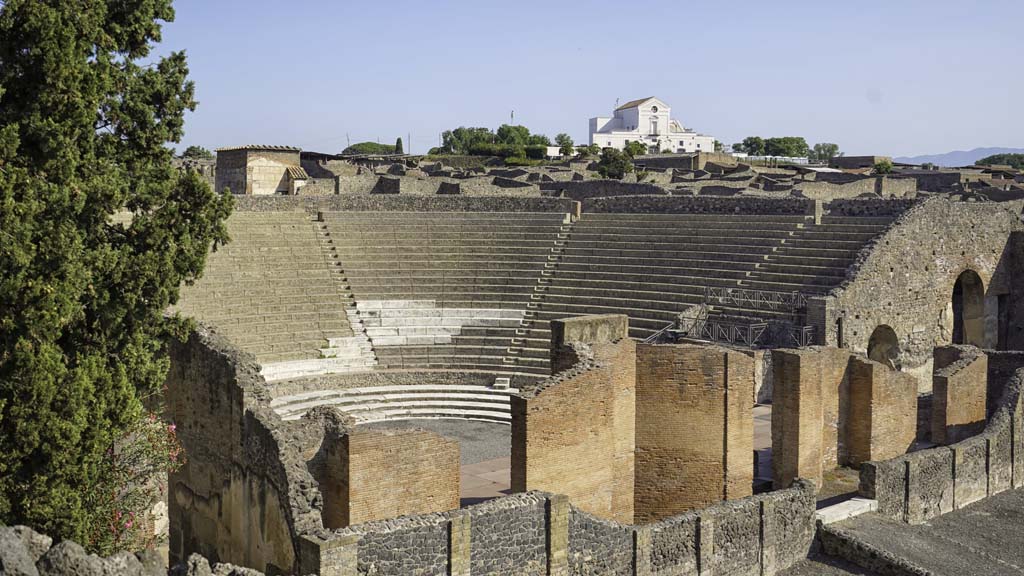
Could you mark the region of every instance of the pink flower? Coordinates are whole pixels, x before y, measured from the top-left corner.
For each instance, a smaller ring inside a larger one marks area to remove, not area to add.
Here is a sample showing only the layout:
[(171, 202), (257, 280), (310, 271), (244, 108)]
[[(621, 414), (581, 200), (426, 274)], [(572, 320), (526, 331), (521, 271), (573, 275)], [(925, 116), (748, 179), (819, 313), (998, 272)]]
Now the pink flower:
[(176, 429), (176, 425), (172, 423), (168, 425), (168, 429), (170, 432), (174, 432)]

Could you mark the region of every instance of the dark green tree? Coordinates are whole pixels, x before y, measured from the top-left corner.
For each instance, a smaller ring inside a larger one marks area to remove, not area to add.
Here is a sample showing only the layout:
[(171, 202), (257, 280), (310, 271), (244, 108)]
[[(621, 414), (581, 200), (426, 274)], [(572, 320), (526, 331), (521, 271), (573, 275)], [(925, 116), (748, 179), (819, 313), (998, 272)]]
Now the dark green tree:
[(805, 157), (809, 154), (810, 149), (803, 137), (774, 137), (764, 140), (765, 150), (765, 155), (772, 156), (799, 157)]
[(724, 146), (721, 141), (715, 140), (714, 141), (714, 151), (717, 152), (722, 152), (724, 148)]
[(216, 156), (211, 151), (201, 146), (191, 145), (186, 148), (182, 154), (182, 158), (195, 159), (205, 159), (207, 160), (212, 159)]
[[(212, 244), (227, 240), (223, 222), (231, 210), (231, 195), (214, 193), (194, 172), (173, 169), (171, 143), (181, 141), (184, 113), (196, 107), (184, 52), (156, 59), (149, 51), (160, 38), (161, 22), (174, 19), (170, 0), (5, 0), (0, 7), (0, 425), (0, 524), (27, 524), (58, 539), (72, 538), (84, 542), (90, 526), (100, 521), (87, 505), (109, 447), (141, 414), (140, 397), (159, 390), (168, 368), (164, 339), (185, 334), (186, 320), (164, 317), (165, 310), (177, 300), (179, 285), (198, 277)], [(112, 218), (125, 210), (129, 219)]]
[(603, 178), (622, 179), (625, 174), (633, 171), (632, 158), (626, 154), (613, 148), (605, 148), (601, 153), (600, 159), (598, 167), (598, 171)]
[(402, 141), (401, 137), (398, 137), (394, 146), (394, 153), (397, 154), (404, 154), (403, 142)]
[(631, 158), (642, 155), (647, 153), (648, 149), (644, 143), (639, 141), (631, 141), (626, 144), (623, 151), (625, 154)]
[(809, 159), (818, 162), (827, 163), (836, 157), (841, 155), (838, 145), (833, 143), (816, 143), (810, 151)]
[(567, 133), (560, 133), (555, 136), (555, 144), (559, 146), (559, 154), (562, 156), (572, 156), (574, 153), (574, 143), (572, 138)]
[(496, 130), (496, 143), (515, 146), (523, 146), (527, 145), (530, 135), (529, 129), (524, 126), (503, 124)]
[(540, 134), (531, 134), (527, 139), (527, 146), (551, 146), (552, 144), (550, 139), (546, 135)]
[(471, 149), (482, 144), (493, 144), (495, 140), (495, 135), (490, 129), (481, 127), (472, 128), (460, 127), (453, 130), (447, 130), (442, 133), (442, 144), (440, 148), (441, 153), (446, 154), (469, 154)]
[(983, 158), (975, 162), (976, 165), (986, 166), (997, 165), (1005, 165), (1017, 169), (1024, 169), (1024, 154), (1018, 153), (1006, 153), (993, 155)]
[(874, 173), (879, 174), (892, 174), (894, 167), (892, 162), (887, 160), (882, 160), (874, 165)]
[(756, 136), (751, 136), (744, 139), (742, 143), (742, 150), (746, 153), (753, 156), (762, 156), (766, 154), (766, 145), (763, 138)]
[(396, 153), (394, 146), (380, 143), (367, 141), (368, 142), (360, 142), (349, 146), (342, 151), (342, 154), (357, 154), (380, 155), (392, 154)]

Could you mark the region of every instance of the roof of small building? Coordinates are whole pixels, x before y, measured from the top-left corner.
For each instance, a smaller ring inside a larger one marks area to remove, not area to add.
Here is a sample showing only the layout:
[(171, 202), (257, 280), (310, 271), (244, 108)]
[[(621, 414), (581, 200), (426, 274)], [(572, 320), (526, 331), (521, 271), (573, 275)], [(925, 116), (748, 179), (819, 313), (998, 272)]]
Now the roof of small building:
[(301, 148), (289, 146), (271, 145), (249, 144), (240, 146), (217, 148), (215, 151), (219, 152), (224, 151), (250, 150), (280, 151), (301, 152)]
[(637, 107), (642, 104), (656, 97), (651, 97), (647, 97), (640, 99), (630, 101), (620, 106), (615, 109), (617, 111)]
[(301, 167), (295, 166), (287, 166), (287, 173), (290, 179), (295, 180), (302, 180), (309, 179), (308, 173)]

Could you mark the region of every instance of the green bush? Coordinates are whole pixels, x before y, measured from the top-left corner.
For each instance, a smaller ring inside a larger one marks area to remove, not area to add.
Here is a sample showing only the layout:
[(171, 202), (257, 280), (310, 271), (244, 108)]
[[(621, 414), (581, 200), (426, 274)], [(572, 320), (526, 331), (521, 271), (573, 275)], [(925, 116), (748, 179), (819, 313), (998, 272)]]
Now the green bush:
[(633, 171), (632, 159), (624, 153), (618, 150), (611, 148), (606, 148), (602, 151), (599, 163), (598, 170), (602, 177), (621, 180), (625, 174)]
[(528, 158), (538, 160), (542, 160), (546, 159), (547, 151), (547, 147), (543, 145), (531, 145), (525, 147), (525, 156)]

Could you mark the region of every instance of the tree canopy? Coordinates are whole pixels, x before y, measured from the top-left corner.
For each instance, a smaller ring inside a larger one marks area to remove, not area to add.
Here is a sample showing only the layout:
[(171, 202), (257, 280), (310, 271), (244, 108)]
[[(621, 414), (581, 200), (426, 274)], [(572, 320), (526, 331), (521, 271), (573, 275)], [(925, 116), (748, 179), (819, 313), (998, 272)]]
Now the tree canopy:
[(648, 150), (647, 145), (639, 141), (631, 141), (626, 144), (623, 150), (624, 153), (631, 158), (641, 155), (646, 154)]
[[(194, 90), (182, 51), (157, 59), (150, 52), (160, 39), (161, 23), (174, 19), (170, 0), (80, 0), (8, 0), (0, 3), (0, 303), (0, 524), (28, 524), (57, 538), (87, 542), (91, 525), (109, 520), (97, 517), (90, 503), (108, 449), (141, 414), (140, 397), (159, 391), (168, 369), (165, 338), (184, 335), (188, 322), (163, 315), (178, 298), (179, 285), (200, 275), (210, 245), (227, 240), (224, 223), (233, 203), (229, 193), (216, 194), (194, 172), (174, 170), (171, 144), (182, 139), (184, 112), (195, 109)], [(113, 218), (127, 210), (130, 218)]]
[(1024, 169), (1024, 154), (1018, 153), (1006, 153), (993, 155), (978, 160), (974, 163), (981, 166), (1004, 165), (1017, 169)]
[(543, 158), (546, 151), (540, 151), (541, 147), (551, 146), (551, 141), (547, 136), (540, 134), (531, 134), (526, 126), (502, 124), (495, 133), (486, 127), (462, 127), (442, 132), (442, 146), (432, 150), (440, 154), (493, 156), (523, 158)]
[(809, 158), (812, 161), (827, 163), (837, 156), (842, 156), (838, 145), (833, 143), (816, 143), (810, 151)]
[(572, 138), (567, 133), (560, 133), (555, 136), (555, 143), (559, 148), (559, 154), (562, 156), (572, 156), (574, 153), (574, 143)]
[(740, 143), (732, 144), (733, 151), (746, 153), (752, 156), (773, 156), (796, 157), (806, 157), (810, 154), (811, 150), (804, 138), (791, 136), (764, 138), (757, 136), (749, 136)]
[(356, 154), (379, 155), (396, 154), (396, 146), (367, 141), (368, 142), (360, 142), (349, 146), (342, 151), (342, 154)]
[(402, 138), (398, 137), (394, 146), (394, 154), (404, 154), (404, 148)]
[(631, 157), (624, 152), (611, 148), (605, 148), (601, 153), (598, 167), (598, 171), (603, 178), (622, 179), (625, 174), (633, 171), (633, 165)]
[(186, 148), (182, 154), (182, 158), (199, 159), (204, 159), (209, 160), (215, 158), (215, 155), (209, 150), (201, 146), (191, 145)]

